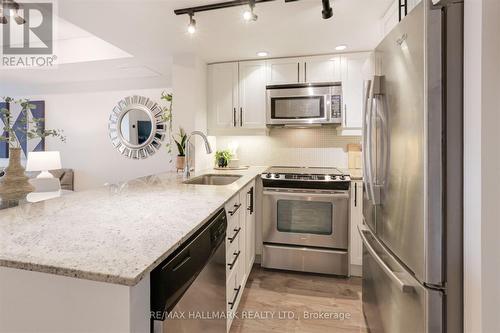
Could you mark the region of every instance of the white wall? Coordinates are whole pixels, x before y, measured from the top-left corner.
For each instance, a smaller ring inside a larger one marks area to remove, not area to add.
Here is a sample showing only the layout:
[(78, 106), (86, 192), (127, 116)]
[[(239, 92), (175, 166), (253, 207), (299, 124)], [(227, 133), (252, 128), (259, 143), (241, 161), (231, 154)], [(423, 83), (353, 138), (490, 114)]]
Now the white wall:
[(269, 136), (217, 136), (217, 149), (227, 149), (232, 142), (239, 143), (238, 155), (241, 165), (259, 165), (304, 166), (337, 167), (343, 168), (347, 168), (348, 164), (347, 149), (347, 144), (352, 143), (361, 143), (361, 137), (352, 137), (338, 136), (334, 128), (326, 127), (319, 128), (299, 129), (284, 129), (280, 128), (272, 129)]
[(500, 317), (497, 312), (500, 307), (500, 288), (498, 282), (500, 278), (500, 243), (498, 239), (500, 232), (500, 178), (497, 174), (500, 170), (500, 132), (498, 128), (500, 121), (500, 105), (497, 100), (500, 89), (500, 40), (497, 35), (500, 30), (500, 0), (465, 0), (465, 172), (465, 237), (464, 242), (465, 332), (470, 333), (493, 333), (500, 332)]
[[(163, 172), (174, 170), (177, 151), (174, 143), (172, 163), (165, 147), (146, 160), (131, 160), (122, 156), (112, 145), (108, 135), (108, 121), (110, 113), (118, 101), (130, 95), (142, 95), (160, 103), (161, 91), (172, 91), (174, 95), (173, 110), (173, 132), (177, 133), (180, 125), (188, 132), (195, 130), (206, 132), (206, 63), (191, 55), (184, 54), (175, 58), (172, 70), (172, 88), (161, 88), (141, 89), (139, 84), (137, 89), (123, 90), (89, 91), (85, 89), (57, 94), (52, 93), (24, 96), (33, 100), (46, 100), (46, 128), (63, 129), (68, 141), (64, 143), (52, 138), (47, 138), (46, 150), (57, 150), (61, 152), (63, 167), (75, 169), (75, 190), (83, 190), (100, 186), (106, 183), (112, 183)], [(198, 169), (204, 169), (213, 165), (213, 155), (207, 155), (201, 141), (197, 138), (195, 142), (195, 157), (194, 166)], [(211, 141), (215, 146), (215, 137)], [(5, 160), (0, 162), (6, 164)]]
[(122, 156), (112, 145), (108, 135), (108, 120), (111, 111), (118, 101), (130, 95), (140, 95), (151, 98), (156, 101), (160, 101), (161, 92), (168, 89), (157, 89), (117, 91), (43, 95), (29, 98), (36, 99), (43, 99), (46, 103), (46, 128), (64, 129), (68, 142), (64, 143), (52, 138), (47, 138), (47, 150), (60, 150), (64, 168), (73, 168), (75, 172), (75, 181), (76, 191), (101, 186), (107, 182), (116, 182), (151, 174), (163, 172), (172, 169), (166, 149), (164, 147), (153, 156), (145, 160), (132, 160)]

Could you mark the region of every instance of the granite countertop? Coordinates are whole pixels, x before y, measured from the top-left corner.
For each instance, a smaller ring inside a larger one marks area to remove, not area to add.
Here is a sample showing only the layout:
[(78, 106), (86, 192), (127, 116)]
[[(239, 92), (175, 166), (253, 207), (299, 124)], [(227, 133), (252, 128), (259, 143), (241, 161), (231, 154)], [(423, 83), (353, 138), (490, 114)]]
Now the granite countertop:
[(207, 173), (243, 175), (239, 180), (227, 186), (187, 185), (182, 183), (182, 175), (174, 173), (167, 173), (141, 178), (121, 184), (92, 190), (73, 193), (62, 197), (42, 202), (22, 205), (0, 211), (0, 266), (48, 273), (129, 286), (136, 284), (198, 229), (234, 195), (259, 174), (265, 171), (268, 167), (251, 167), (247, 170), (227, 171), (206, 170), (196, 173), (193, 177)]

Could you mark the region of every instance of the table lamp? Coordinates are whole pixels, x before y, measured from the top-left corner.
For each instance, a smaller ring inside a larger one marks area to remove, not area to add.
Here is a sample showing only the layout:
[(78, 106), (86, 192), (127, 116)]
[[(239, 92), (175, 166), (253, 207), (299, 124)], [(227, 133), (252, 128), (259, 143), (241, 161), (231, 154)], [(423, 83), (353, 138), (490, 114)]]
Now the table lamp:
[(26, 171), (42, 171), (36, 178), (54, 178), (52, 174), (47, 171), (52, 170), (56, 170), (62, 168), (61, 164), (60, 151), (44, 151), (42, 152), (29, 152), (27, 162)]

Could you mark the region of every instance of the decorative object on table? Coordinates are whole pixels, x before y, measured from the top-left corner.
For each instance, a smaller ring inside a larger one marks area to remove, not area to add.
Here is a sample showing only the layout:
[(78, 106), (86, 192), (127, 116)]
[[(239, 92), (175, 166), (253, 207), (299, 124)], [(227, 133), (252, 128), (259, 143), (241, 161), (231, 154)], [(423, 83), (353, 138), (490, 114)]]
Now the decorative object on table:
[(164, 110), (157, 103), (146, 97), (140, 96), (129, 96), (118, 102), (117, 106), (114, 107), (109, 119), (109, 123), (108, 127), (110, 139), (117, 150), (123, 155), (132, 159), (144, 159), (151, 156), (162, 147), (162, 142), (167, 134), (167, 124), (164, 119)]
[(43, 152), (32, 152), (28, 153), (28, 158), (26, 167), (26, 171), (41, 171), (37, 178), (54, 178), (54, 176), (48, 171), (53, 170), (57, 170), (62, 168), (60, 153), (57, 151), (47, 151)]
[[(28, 100), (15, 100), (9, 97), (5, 97), (3, 101), (3, 106), (0, 110), (0, 116), (3, 126), (2, 134), (0, 137), (0, 142), (7, 142), (9, 149), (9, 164), (5, 171), (5, 175), (0, 183), (0, 196), (3, 201), (14, 201), (24, 199), (27, 193), (32, 192), (35, 188), (29, 183), (29, 179), (25, 174), (25, 170), (21, 163), (21, 154), (28, 152), (28, 140), (36, 140), (38, 143), (35, 149), (39, 149), (44, 148), (44, 139), (49, 136), (55, 137), (64, 142), (65, 138), (62, 130), (49, 130), (45, 129), (44, 118), (36, 118), (37, 105), (33, 104)], [(20, 107), (21, 110), (17, 116), (13, 111), (16, 107)]]
[(216, 163), (219, 168), (226, 168), (228, 165), (232, 157), (232, 152), (231, 154), (230, 150), (217, 150), (215, 156)]
[(177, 158), (176, 161), (176, 167), (177, 171), (181, 170), (181, 171), (185, 168), (186, 162), (186, 156), (185, 158), (186, 151), (186, 147), (187, 135), (183, 128), (179, 128), (178, 139), (174, 139), (175, 142), (177, 146), (178, 152)]
[(163, 121), (167, 124), (168, 133), (169, 133), (168, 137), (169, 139), (167, 143), (166, 144), (167, 151), (169, 155), (170, 158), (169, 163), (172, 163), (172, 158), (173, 142), (172, 144), (173, 138), (171, 134), (173, 130), (172, 129), (173, 115), (172, 111), (173, 99), (173, 94), (169, 93), (162, 92), (161, 97), (161, 99), (165, 101), (167, 104), (167, 106), (163, 107), (163, 113), (162, 117)]
[(362, 169), (362, 148), (361, 144), (349, 144), (347, 145), (348, 155), (348, 168), (351, 169)]
[(228, 150), (230, 151), (231, 155), (231, 159), (230, 159), (227, 167), (232, 169), (234, 170), (238, 170), (240, 166), (240, 161), (238, 157), (238, 153), (239, 143), (235, 141), (232, 141), (228, 146)]

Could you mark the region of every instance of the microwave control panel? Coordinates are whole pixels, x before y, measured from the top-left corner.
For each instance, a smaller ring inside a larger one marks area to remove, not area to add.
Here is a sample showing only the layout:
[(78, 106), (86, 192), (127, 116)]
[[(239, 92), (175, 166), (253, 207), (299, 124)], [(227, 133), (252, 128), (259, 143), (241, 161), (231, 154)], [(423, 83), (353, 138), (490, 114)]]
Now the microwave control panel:
[(331, 98), (331, 117), (332, 119), (341, 121), (342, 117), (342, 96), (340, 95), (332, 95)]

